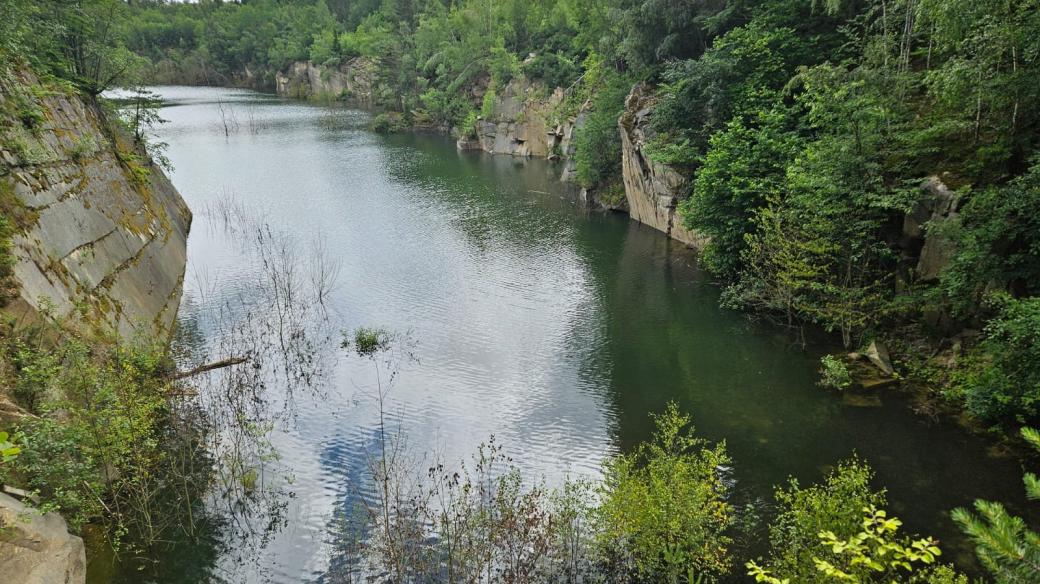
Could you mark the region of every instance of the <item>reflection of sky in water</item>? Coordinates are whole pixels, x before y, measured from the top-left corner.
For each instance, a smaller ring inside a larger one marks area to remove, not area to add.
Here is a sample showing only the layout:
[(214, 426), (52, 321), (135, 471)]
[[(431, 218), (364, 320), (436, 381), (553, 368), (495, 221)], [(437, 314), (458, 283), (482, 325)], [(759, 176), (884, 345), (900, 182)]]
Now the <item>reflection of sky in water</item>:
[[(472, 166), (445, 180), (413, 173), (433, 162), (422, 157), (446, 154), (387, 144), (360, 129), (366, 118), (357, 112), (328, 110), (301, 104), (262, 107), (246, 92), (220, 91), (221, 99), (239, 122), (239, 131), (225, 138), (214, 90), (163, 88), (162, 93), (176, 105), (162, 110), (170, 122), (159, 129), (175, 168), (173, 180), (197, 214), (189, 244), (190, 263), (186, 279), (186, 303), (217, 302), (255, 295), (256, 274), (205, 207), (228, 195), (279, 228), (294, 230), (304, 246), (319, 236), (342, 267), (329, 312), (335, 329), (377, 325), (410, 336), (418, 362), (403, 363), (386, 407), (392, 429), (400, 426), (413, 450), (437, 452), (448, 463), (468, 457), (493, 433), (524, 471), (557, 482), (568, 474), (595, 474), (610, 445), (602, 368), (583, 366), (596, 349), (599, 317), (585, 265), (569, 246), (569, 226), (520, 198), (532, 191), (557, 190), (543, 166), (533, 171), (515, 167), (505, 176)], [(301, 573), (320, 575), (332, 553), (326, 528), (335, 511), (348, 505), (376, 445), (373, 364), (360, 358), (339, 358), (326, 401), (297, 396), (298, 414), (294, 427), (274, 439), (295, 478), (288, 527), (277, 534), (267, 553), (276, 578), (295, 582)], [(263, 128), (254, 134), (245, 127), (246, 107), (252, 117), (264, 116)], [(480, 200), (454, 190), (470, 184)]]
[[(1019, 503), (1022, 491), (1017, 464), (988, 458), (984, 445), (955, 429), (916, 418), (896, 399), (885, 399), (876, 407), (860, 407), (814, 387), (817, 352), (801, 352), (784, 336), (717, 308), (718, 292), (694, 269), (692, 255), (667, 239), (620, 216), (584, 213), (563, 191), (547, 163), (458, 152), (446, 137), (420, 135), (378, 137), (363, 130), (366, 113), (276, 100), (245, 91), (198, 88), (160, 88), (171, 105), (161, 112), (171, 122), (158, 129), (175, 167), (173, 180), (197, 215), (190, 239), (184, 317), (211, 304), (257, 295), (255, 268), (203, 209), (227, 197), (297, 237), (303, 250), (320, 238), (340, 264), (340, 276), (329, 305), (333, 331), (371, 325), (410, 335), (419, 361), (403, 363), (386, 409), (393, 428), (401, 427), (414, 451), (435, 453), (448, 463), (469, 457), (491, 433), (526, 473), (556, 483), (569, 474), (596, 474), (604, 455), (649, 437), (648, 415), (673, 399), (692, 414), (700, 435), (728, 442), (738, 500), (765, 500), (790, 474), (811, 483), (838, 460), (856, 452), (872, 464), (889, 491), (890, 508), (914, 531), (926, 531), (943, 539), (948, 559), (969, 557), (968, 547), (947, 517), (948, 510), (982, 496)], [(326, 400), (296, 395), (296, 422), (274, 438), (294, 479), (286, 527), (274, 535), (261, 564), (278, 581), (318, 580), (336, 556), (335, 515), (349, 509), (377, 442), (373, 363), (341, 355), (332, 365)], [(240, 127), (226, 139), (217, 103), (218, 96)]]

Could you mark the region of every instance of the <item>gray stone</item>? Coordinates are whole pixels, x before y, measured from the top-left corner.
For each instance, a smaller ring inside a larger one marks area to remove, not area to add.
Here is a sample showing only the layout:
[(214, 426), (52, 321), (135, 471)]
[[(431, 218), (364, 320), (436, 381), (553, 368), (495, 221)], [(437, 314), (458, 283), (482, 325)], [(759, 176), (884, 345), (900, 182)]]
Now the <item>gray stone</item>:
[(335, 67), (314, 64), (308, 61), (295, 62), (284, 72), (277, 73), (275, 79), (276, 91), (280, 96), (304, 99), (343, 99), (364, 106), (372, 106), (376, 66), (372, 60), (364, 57), (357, 57), (347, 60)]
[(637, 84), (626, 100), (626, 108), (618, 122), (622, 148), (622, 170), (626, 196), (631, 218), (659, 230), (691, 247), (702, 248), (707, 242), (707, 236), (686, 228), (677, 212), (678, 204), (688, 196), (689, 186), (687, 178), (674, 169), (654, 161), (644, 155), (643, 147), (651, 137), (649, 123), (655, 99), (644, 85)]
[[(13, 315), (33, 318), (46, 304), (60, 320), (117, 331), (123, 338), (164, 336), (171, 331), (180, 297), (191, 213), (168, 179), (128, 137), (111, 128), (96, 105), (71, 94), (51, 92), (39, 100), (47, 122), (38, 131), (28, 134), (29, 149), (46, 153), (41, 160), (0, 168), (0, 188), (9, 188), (23, 205), (34, 211), (31, 222), (13, 237), (12, 253), (17, 261), (13, 270), (20, 296), (7, 308)], [(12, 82), (27, 88), (40, 82), (28, 72), (22, 72), (0, 84), (0, 101), (13, 92)], [(123, 161), (128, 151), (142, 159), (143, 178), (134, 176)], [(15, 131), (20, 122), (3, 118), (0, 133)]]
[(919, 249), (913, 271), (916, 279), (924, 282), (935, 281), (953, 258), (956, 252), (955, 242), (944, 236), (939, 228), (946, 222), (957, 218), (957, 194), (949, 189), (938, 176), (931, 176), (922, 185), (922, 196), (904, 218), (902, 247), (909, 250)]
[(86, 580), (86, 560), (83, 540), (79, 537), (69, 534), (64, 519), (54, 513), (43, 515), (10, 496), (0, 493), (0, 574), (3, 582), (23, 584), (83, 584)]
[(864, 354), (870, 362), (885, 374), (891, 377), (894, 373), (894, 369), (890, 359), (887, 347), (882, 343), (878, 341), (872, 341), (870, 345)]

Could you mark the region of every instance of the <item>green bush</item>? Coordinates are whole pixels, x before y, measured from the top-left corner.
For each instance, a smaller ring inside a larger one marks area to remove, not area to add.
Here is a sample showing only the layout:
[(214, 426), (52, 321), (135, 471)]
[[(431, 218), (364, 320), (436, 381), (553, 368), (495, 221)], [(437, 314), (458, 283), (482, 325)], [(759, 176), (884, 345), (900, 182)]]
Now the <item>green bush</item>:
[(43, 510), (61, 512), (75, 531), (91, 520), (104, 519), (112, 528), (116, 542), (122, 534), (140, 535), (153, 532), (154, 508), (160, 503), (156, 493), (164, 486), (158, 478), (165, 459), (163, 447), (167, 417), (168, 365), (160, 348), (120, 346), (104, 339), (67, 339), (55, 348), (47, 340), (55, 334), (46, 328), (34, 343), (22, 338), (8, 347), (16, 379), (16, 394), (23, 405), (39, 416), (25, 419), (17, 428), (24, 436), (20, 456), (3, 470), (5, 482), (20, 482), (39, 495)]
[(1040, 415), (1040, 297), (1021, 299), (1000, 296), (991, 301), (999, 306), (999, 314), (985, 326), (985, 339), (981, 345), (981, 354), (964, 376), (962, 388), (968, 409), (973, 415), (988, 421), (1015, 420), (1021, 423), (1036, 421)]
[(612, 72), (605, 75), (600, 88), (595, 91), (590, 110), (587, 115), (583, 126), (576, 131), (575, 148), (575, 159), (577, 182), (584, 187), (592, 187), (619, 177), (621, 173), (621, 145), (618, 127), (618, 119), (624, 108), (625, 99), (632, 86), (632, 79)]
[(641, 576), (649, 581), (665, 578), (674, 582), (692, 572), (700, 575), (725, 573), (729, 564), (727, 548), (731, 540), (725, 533), (732, 521), (732, 508), (726, 500), (728, 491), (720, 470), (731, 462), (723, 443), (711, 447), (705, 440), (694, 437), (689, 416), (680, 413), (673, 402), (663, 414), (654, 416), (656, 431), (652, 440), (642, 444), (631, 453), (616, 456), (606, 464), (604, 480), (600, 489), (602, 503), (598, 511), (601, 528), (599, 538), (608, 554), (620, 552), (630, 554)]
[[(754, 214), (766, 204), (767, 195), (781, 191), (784, 185), (786, 169), (800, 150), (800, 141), (796, 134), (785, 129), (785, 116), (779, 112), (766, 112), (749, 121), (736, 117), (710, 138), (709, 147), (694, 180), (691, 196), (681, 203), (680, 212), (686, 225), (711, 237), (704, 256), (706, 267), (714, 274), (728, 280), (735, 279), (743, 267), (741, 259), (747, 244), (747, 237), (755, 231)], [(685, 151), (693, 153), (695, 149), (685, 140)]]
[(379, 114), (374, 117), (371, 123), (371, 127), (374, 132), (387, 134), (399, 132), (405, 129), (404, 121), (401, 115), (394, 112), (385, 112)]
[(875, 491), (869, 486), (874, 474), (866, 463), (854, 458), (840, 463), (837, 468), (828, 475), (823, 483), (805, 487), (792, 478), (786, 488), (778, 488), (776, 492), (777, 517), (769, 524), (770, 554), (766, 567), (770, 572), (783, 575), (798, 584), (828, 583), (833, 581), (817, 570), (815, 559), (820, 555), (820, 532), (825, 531), (833, 532), (840, 539), (850, 538), (860, 531), (863, 517), (862, 509), (869, 507), (882, 507), (886, 501), (884, 491)]
[(1004, 186), (988, 188), (972, 194), (960, 212), (958, 220), (943, 228), (939, 235), (950, 239), (957, 251), (948, 269), (942, 275), (943, 288), (954, 308), (959, 314), (965, 315), (977, 310), (987, 290), (995, 288), (1013, 290), (1018, 295), (1040, 295), (1040, 215), (1036, 211), (1040, 206), (1040, 159), (1036, 159), (1027, 173)]
[(825, 355), (820, 359), (821, 364), (819, 385), (828, 388), (842, 390), (846, 389), (852, 385), (852, 377), (846, 364), (840, 357), (836, 357), (832, 355)]

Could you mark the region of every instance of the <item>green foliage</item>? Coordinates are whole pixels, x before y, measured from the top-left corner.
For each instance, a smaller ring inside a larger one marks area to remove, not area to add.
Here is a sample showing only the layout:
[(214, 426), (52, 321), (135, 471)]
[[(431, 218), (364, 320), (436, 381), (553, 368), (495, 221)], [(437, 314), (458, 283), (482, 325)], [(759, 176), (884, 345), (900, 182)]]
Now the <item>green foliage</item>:
[[(954, 510), (952, 516), (962, 529), (976, 543), (976, 552), (983, 565), (994, 578), (997, 584), (1015, 584), (1035, 581), (1040, 569), (1040, 534), (1028, 528), (1023, 519), (1009, 514), (1001, 503), (975, 500), (976, 515), (962, 508)], [(1027, 495), (1032, 501), (1040, 500), (1040, 479), (1033, 473), (1026, 473), (1023, 478)], [(1031, 428), (1023, 428), (1020, 435), (1035, 449), (1040, 451), (1040, 432)]]
[(113, 346), (98, 338), (88, 343), (70, 338), (57, 347), (52, 347), (45, 334), (37, 339), (17, 338), (6, 348), (15, 370), (16, 396), (22, 405), (39, 416), (26, 418), (18, 427), (22, 451), (17, 458), (0, 468), (4, 482), (22, 483), (39, 495), (43, 511), (60, 511), (75, 531), (91, 520), (103, 519), (111, 529), (117, 542), (122, 534), (142, 536), (155, 530), (157, 518), (149, 515), (163, 486), (158, 474), (164, 463), (163, 430), (167, 414), (168, 364), (158, 349)]
[(995, 296), (991, 302), (998, 308), (998, 315), (985, 326), (985, 338), (980, 348), (982, 355), (963, 377), (962, 388), (969, 412), (985, 420), (996, 421), (1015, 419), (1021, 422), (1034, 421), (1040, 414), (1040, 298), (1013, 299), (1006, 296)]
[(379, 328), (359, 327), (351, 333), (344, 332), (341, 347), (345, 349), (353, 348), (357, 355), (363, 357), (372, 357), (389, 349), (394, 339), (392, 335), (387, 330)]
[(14, 228), (12, 221), (6, 214), (0, 214), (0, 307), (4, 306), (15, 296), (17, 283), (13, 277), (13, 270), (16, 260), (11, 251)]
[(690, 197), (682, 202), (680, 211), (687, 226), (710, 236), (710, 243), (704, 251), (702, 262), (713, 273), (728, 281), (736, 278), (743, 267), (741, 263), (748, 236), (754, 232), (754, 216), (766, 203), (769, 196), (782, 190), (787, 167), (796, 156), (800, 145), (798, 136), (784, 128), (784, 116), (776, 111), (763, 114), (750, 125), (740, 118), (733, 119), (710, 139), (708, 152), (701, 162)]
[(386, 134), (399, 132), (405, 129), (405, 123), (401, 115), (394, 112), (385, 112), (379, 114), (374, 117), (371, 123), (371, 127), (373, 131)]
[(873, 507), (863, 508), (865, 514), (860, 532), (846, 539), (840, 538), (831, 531), (824, 531), (819, 534), (822, 544), (830, 549), (833, 559), (815, 559), (817, 569), (829, 578), (845, 581), (861, 582), (894, 580), (897, 574), (913, 572), (916, 563), (927, 565), (934, 563), (941, 554), (936, 541), (930, 538), (923, 538), (914, 540), (898, 539), (896, 535), (902, 522), (895, 517), (889, 518), (886, 512)]
[(776, 492), (777, 514), (769, 527), (771, 552), (766, 567), (771, 573), (782, 574), (792, 582), (807, 584), (830, 581), (817, 569), (815, 560), (820, 555), (819, 534), (825, 530), (842, 539), (850, 538), (859, 533), (862, 523), (862, 509), (866, 507), (879, 507), (885, 504), (885, 492), (873, 490), (870, 485), (874, 473), (864, 462), (854, 458), (840, 463), (836, 469), (830, 473), (822, 484), (803, 487), (793, 478), (786, 488), (778, 488)]
[[(928, 582), (956, 580), (956, 575), (949, 568), (933, 574), (919, 569), (934, 564), (941, 553), (936, 541), (930, 538), (911, 539), (898, 537), (897, 532), (902, 523), (899, 519), (888, 517), (886, 512), (872, 506), (863, 508), (862, 530), (848, 538), (839, 538), (835, 533), (826, 530), (819, 533), (820, 545), (827, 551), (820, 554), (828, 559), (814, 558), (817, 571), (824, 581), (863, 583), (875, 582), (920, 581), (922, 576)], [(789, 578), (773, 576), (772, 572), (750, 561), (746, 566), (756, 582), (771, 584), (787, 584), (793, 581)]]
[(720, 472), (730, 461), (723, 444), (711, 447), (704, 440), (694, 437), (689, 416), (680, 413), (674, 403), (669, 405), (665, 412), (654, 417), (656, 431), (652, 440), (641, 445), (631, 454), (617, 455), (606, 464), (604, 481), (600, 491), (602, 502), (598, 514), (602, 529), (599, 535), (602, 544), (609, 549), (624, 550), (632, 555), (640, 574), (647, 578), (665, 578), (674, 582), (692, 572), (700, 574), (722, 574), (728, 567), (727, 547), (731, 540), (724, 534), (732, 520), (732, 510), (726, 500), (727, 488)]
[(11, 436), (8, 432), (0, 431), (0, 464), (9, 463), (15, 460), (21, 452), (21, 448), (17, 446), (18, 436)]
[(587, 114), (584, 125), (576, 132), (575, 144), (576, 148), (575, 159), (577, 182), (584, 187), (593, 187), (619, 178), (621, 174), (621, 146), (618, 134), (618, 118), (624, 108), (624, 102), (631, 86), (630, 78), (607, 71), (596, 71), (598, 87), (594, 93), (591, 110)]
[(971, 195), (961, 211), (957, 221), (944, 228), (942, 235), (950, 239), (957, 250), (951, 264), (942, 276), (943, 288), (955, 309), (962, 315), (977, 309), (987, 290), (1005, 289), (1022, 296), (1040, 294), (1040, 218), (1035, 211), (1040, 205), (1040, 159), (1036, 159), (1026, 173), (1003, 186), (986, 188)]
[(691, 153), (687, 159), (693, 160), (707, 149), (710, 137), (717, 131), (724, 129), (733, 117), (753, 116), (768, 111), (802, 59), (797, 56), (804, 41), (795, 37), (792, 28), (766, 28), (754, 23), (735, 29), (720, 37), (701, 58), (674, 62), (668, 65), (663, 74), (664, 82), (659, 90), (660, 100), (652, 122), (662, 136), (672, 136), (676, 142), (686, 142)]
[(821, 378), (818, 382), (820, 386), (833, 389), (842, 390), (849, 388), (852, 384), (852, 378), (848, 368), (843, 359), (830, 355), (824, 355), (820, 361), (821, 365), (820, 374)]

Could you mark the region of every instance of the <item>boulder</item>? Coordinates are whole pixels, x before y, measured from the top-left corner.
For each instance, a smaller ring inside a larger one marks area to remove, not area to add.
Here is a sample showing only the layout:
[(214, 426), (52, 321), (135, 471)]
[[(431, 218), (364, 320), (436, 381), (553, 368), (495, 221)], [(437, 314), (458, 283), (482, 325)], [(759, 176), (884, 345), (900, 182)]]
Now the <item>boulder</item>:
[(86, 567), (85, 548), (82, 538), (69, 534), (65, 520), (55, 513), (43, 515), (10, 496), (0, 493), (0, 581), (21, 584), (81, 584), (86, 582)]
[(872, 341), (870, 345), (864, 354), (870, 362), (874, 364), (877, 368), (890, 377), (894, 375), (894, 371), (887, 348), (884, 344), (878, 341)]
[(903, 247), (916, 262), (913, 266), (914, 277), (919, 281), (935, 281), (952, 259), (956, 251), (954, 242), (941, 234), (937, 229), (942, 223), (957, 218), (957, 193), (950, 190), (938, 176), (931, 176), (922, 184), (923, 195), (904, 218), (903, 225)]

